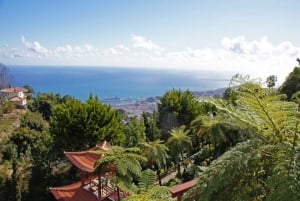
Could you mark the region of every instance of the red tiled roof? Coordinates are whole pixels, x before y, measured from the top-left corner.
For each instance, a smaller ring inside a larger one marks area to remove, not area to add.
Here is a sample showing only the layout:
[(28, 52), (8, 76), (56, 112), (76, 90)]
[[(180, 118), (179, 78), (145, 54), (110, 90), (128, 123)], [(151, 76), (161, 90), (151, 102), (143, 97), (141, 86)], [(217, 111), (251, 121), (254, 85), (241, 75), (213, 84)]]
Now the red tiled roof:
[(94, 165), (96, 161), (100, 158), (100, 155), (92, 153), (89, 151), (102, 150), (107, 150), (111, 149), (111, 145), (107, 142), (105, 141), (100, 144), (99, 144), (92, 148), (86, 151), (76, 152), (64, 152), (64, 153), (71, 163), (81, 170), (91, 173), (94, 172)]
[(173, 186), (169, 189), (170, 193), (171, 191), (172, 197), (178, 197), (176, 196), (181, 195), (197, 184), (198, 180), (198, 178), (195, 179), (181, 184), (180, 184)]
[(51, 192), (58, 201), (99, 201), (98, 197), (97, 196), (81, 187), (81, 182), (79, 182), (66, 186), (51, 188), (50, 187)]
[(16, 87), (10, 87), (6, 88), (0, 90), (2, 92), (10, 93), (23, 92), (27, 92), (28, 90), (24, 88)]

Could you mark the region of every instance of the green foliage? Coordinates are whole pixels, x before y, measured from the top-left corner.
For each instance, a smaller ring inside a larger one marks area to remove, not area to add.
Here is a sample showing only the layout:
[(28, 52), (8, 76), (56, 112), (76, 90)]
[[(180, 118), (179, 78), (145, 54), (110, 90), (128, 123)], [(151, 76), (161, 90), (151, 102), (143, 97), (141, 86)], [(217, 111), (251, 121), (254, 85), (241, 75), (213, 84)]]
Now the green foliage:
[(268, 76), (266, 80), (267, 86), (269, 89), (274, 87), (275, 86), (277, 81), (277, 77), (275, 75), (272, 75)]
[(222, 100), (213, 99), (207, 100), (211, 103), (215, 104), (219, 111), (223, 113), (224, 120), (231, 124), (246, 127), (255, 137), (247, 140), (236, 145), (214, 161), (203, 173), (200, 177), (198, 185), (190, 190), (185, 196), (183, 200), (272, 200), (299, 200), (300, 196), (300, 176), (299, 172), (300, 162), (299, 158), (300, 132), (299, 120), (297, 110), (297, 105), (291, 102), (286, 102), (282, 100), (282, 96), (271, 93), (264, 89), (256, 81), (236, 74), (231, 83), (239, 83), (235, 89), (238, 95), (237, 104), (238, 105), (234, 106)]
[(24, 200), (22, 201), (31, 200), (49, 200), (48, 191), (50, 173), (49, 162), (51, 154), (50, 154), (52, 146), (52, 138), (49, 133), (47, 123), (45, 122), (40, 114), (28, 112), (21, 118), (20, 127), (16, 129), (9, 139), (8, 144), (2, 151), (4, 158), (12, 164), (12, 175), (7, 182), (10, 183), (6, 188), (6, 192), (14, 195), (13, 200)]
[(237, 94), (234, 89), (233, 89), (229, 87), (229, 88), (226, 89), (223, 94), (223, 98), (228, 101), (232, 104), (235, 104), (235, 102), (237, 99)]
[(28, 84), (27, 84), (23, 86), (26, 90), (27, 88), (27, 92), (25, 93), (27, 101), (31, 101), (33, 98), (34, 92), (35, 94), (33, 87)]
[(170, 155), (172, 160), (177, 164), (177, 175), (179, 176), (181, 175), (181, 171), (180, 162), (181, 161), (184, 159), (184, 154), (190, 150), (191, 150), (192, 146), (192, 138), (188, 135), (189, 131), (185, 129), (185, 126), (180, 126), (182, 127), (177, 127), (173, 128), (170, 132), (170, 136), (166, 144), (170, 151)]
[(128, 201), (142, 201), (140, 200), (149, 201), (172, 201), (171, 195), (168, 188), (164, 186), (159, 186), (155, 185), (156, 177), (156, 173), (153, 171), (149, 169), (143, 171), (139, 180), (137, 188), (138, 189), (137, 193), (132, 194), (130, 197), (121, 200)]
[(300, 67), (295, 67), (293, 71), (293, 72), (290, 73), (283, 84), (281, 86), (279, 89), (280, 92), (287, 95), (288, 100), (290, 100), (293, 94), (300, 90)]
[(128, 201), (173, 201), (176, 199), (171, 198), (171, 196), (170, 192), (168, 188), (164, 186), (155, 186), (146, 192), (139, 194), (130, 196), (130, 197), (121, 200)]
[(6, 98), (4, 99), (0, 99), (0, 113), (4, 114), (11, 113), (15, 108), (14, 104), (7, 99)]
[(159, 140), (156, 140), (152, 142), (145, 142), (141, 143), (141, 154), (147, 158), (148, 167), (151, 168), (155, 167), (158, 169), (160, 169), (166, 166), (167, 162), (168, 154), (167, 155), (168, 149), (164, 143), (163, 145), (163, 142)]
[(61, 156), (65, 150), (72, 151), (84, 150), (89, 148), (102, 141), (106, 140), (114, 144), (122, 144), (125, 140), (125, 136), (123, 132), (123, 127), (120, 114), (109, 106), (103, 104), (96, 98), (90, 97), (85, 104), (75, 99), (70, 99), (65, 102), (67, 103), (58, 104), (54, 107), (50, 123), (50, 130), (54, 137), (55, 141), (56, 149)]
[(142, 171), (141, 177), (139, 178), (138, 187), (138, 193), (142, 193), (145, 192), (154, 187), (156, 180), (156, 173), (153, 171), (149, 169), (145, 169), (147, 170)]
[(136, 118), (131, 118), (128, 123), (126, 123), (124, 127), (124, 131), (126, 136), (126, 141), (125, 143), (126, 147), (134, 147), (138, 146), (138, 144), (143, 142), (146, 140), (145, 131), (145, 127), (143, 123), (143, 121), (141, 121)]
[(20, 127), (27, 127), (33, 130), (40, 131), (44, 131), (42, 130), (48, 129), (48, 127), (47, 123), (46, 123), (41, 115), (42, 114), (37, 113), (33, 113), (29, 111), (28, 112), (27, 111), (23, 117), (22, 116), (21, 123)]
[[(221, 113), (216, 113), (216, 115), (212, 117), (210, 116), (198, 116), (191, 124), (190, 128), (190, 132), (193, 136), (194, 142), (194, 147), (196, 147), (198, 142), (198, 148), (204, 157), (199, 157), (202, 159), (198, 163), (207, 159), (211, 160), (212, 159), (216, 158), (221, 155), (231, 147), (235, 146), (237, 143), (245, 141), (253, 137), (250, 130), (243, 124), (238, 124), (237, 120), (230, 123), (225, 115)], [(209, 154), (205, 154), (203, 155), (205, 148), (208, 144), (209, 148)]]
[(161, 141), (160, 140), (156, 140), (152, 142), (147, 142), (141, 143), (141, 154), (147, 158), (147, 167), (151, 169), (156, 169), (159, 182), (160, 186), (161, 184), (161, 176), (160, 178), (161, 168), (162, 168), (166, 167), (167, 163), (168, 155), (168, 149), (166, 145)]
[(53, 107), (57, 104), (59, 104), (63, 103), (72, 98), (68, 96), (61, 97), (61, 95), (60, 94), (46, 93), (41, 93), (39, 92), (32, 102), (30, 101), (28, 105), (29, 110), (30, 110), (33, 112), (37, 112), (41, 113), (45, 120), (50, 120), (51, 115)]
[(96, 161), (94, 174), (99, 175), (103, 175), (108, 172), (114, 172), (116, 185), (124, 191), (131, 193), (136, 192), (136, 187), (133, 183), (133, 179), (141, 177), (141, 171), (142, 169), (140, 163), (145, 162), (147, 159), (139, 154), (140, 150), (137, 148), (125, 148), (117, 146), (113, 146), (111, 150), (104, 150), (94, 151), (92, 152), (103, 156), (105, 156)]
[(144, 113), (142, 114), (144, 122), (145, 128), (146, 139), (149, 141), (154, 141), (158, 139), (160, 139), (161, 135), (161, 131), (158, 126), (158, 121), (159, 121), (158, 117), (158, 113), (156, 112), (152, 112), (154, 113)]
[(169, 136), (169, 132), (173, 127), (177, 127), (181, 125), (189, 125), (192, 120), (197, 116), (198, 116), (201, 110), (201, 107), (198, 101), (190, 91), (185, 91), (177, 90), (173, 89), (165, 93), (163, 97), (162, 97), (158, 106), (159, 120), (160, 126), (163, 132), (162, 140), (167, 140)]
[(171, 155), (175, 158), (176, 158), (179, 156), (180, 156), (182, 161), (183, 157), (183, 153), (189, 151), (192, 147), (192, 140), (190, 136), (189, 137), (188, 132), (185, 128), (185, 126), (180, 126), (182, 127), (176, 127), (170, 130), (170, 136), (166, 144), (169, 147)]
[(292, 95), (291, 100), (292, 101), (300, 105), (300, 91), (298, 91)]

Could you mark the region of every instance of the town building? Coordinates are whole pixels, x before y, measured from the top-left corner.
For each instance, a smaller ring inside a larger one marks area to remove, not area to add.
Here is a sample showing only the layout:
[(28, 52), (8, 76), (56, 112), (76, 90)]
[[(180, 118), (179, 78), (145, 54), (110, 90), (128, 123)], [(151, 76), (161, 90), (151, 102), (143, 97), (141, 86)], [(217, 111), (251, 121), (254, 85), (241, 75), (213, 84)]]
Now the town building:
[(18, 108), (23, 108), (27, 105), (27, 101), (25, 93), (28, 91), (27, 89), (18, 87), (9, 87), (0, 90), (0, 98), (2, 99), (6, 99), (11, 102)]

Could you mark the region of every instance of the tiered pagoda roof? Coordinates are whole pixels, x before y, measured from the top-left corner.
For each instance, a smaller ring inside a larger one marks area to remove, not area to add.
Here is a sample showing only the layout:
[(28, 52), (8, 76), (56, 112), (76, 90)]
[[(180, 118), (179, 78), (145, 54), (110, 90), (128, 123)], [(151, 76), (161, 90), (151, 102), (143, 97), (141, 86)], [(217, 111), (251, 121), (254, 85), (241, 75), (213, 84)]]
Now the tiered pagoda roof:
[(64, 152), (65, 156), (69, 159), (71, 163), (79, 169), (86, 172), (91, 173), (95, 172), (94, 171), (94, 165), (95, 163), (101, 156), (97, 154), (91, 153), (91, 151), (102, 150), (107, 150), (111, 149), (111, 145), (107, 142), (105, 141), (100, 144), (99, 144), (92, 148), (86, 151), (74, 152)]
[[(102, 150), (107, 150), (111, 149), (111, 145), (105, 141), (101, 143), (90, 149), (85, 151), (75, 152), (64, 152), (65, 156), (69, 159), (70, 162), (80, 170), (81, 176), (81, 181), (73, 184), (59, 187), (54, 187), (50, 188), (51, 192), (58, 201), (94, 201), (105, 200), (105, 197), (99, 197), (99, 192), (104, 192), (99, 182), (99, 178), (94, 178), (96, 177), (92, 174), (94, 171), (94, 165), (101, 156), (97, 154), (91, 152), (91, 151)], [(115, 196), (112, 189), (107, 190), (108, 187), (106, 185), (106, 193), (102, 196), (108, 196), (111, 192), (111, 196)]]
[(70, 185), (59, 187), (50, 188), (51, 192), (58, 201), (99, 201), (98, 197), (94, 194), (90, 192), (83, 188), (82, 187), (81, 182), (78, 182)]

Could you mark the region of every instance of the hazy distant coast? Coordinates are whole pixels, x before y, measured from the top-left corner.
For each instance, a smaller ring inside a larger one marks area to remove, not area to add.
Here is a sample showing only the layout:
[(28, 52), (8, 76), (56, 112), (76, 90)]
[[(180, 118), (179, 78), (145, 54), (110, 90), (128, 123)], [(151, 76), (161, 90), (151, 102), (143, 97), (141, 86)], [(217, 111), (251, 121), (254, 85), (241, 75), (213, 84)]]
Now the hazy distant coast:
[[(160, 96), (156, 96), (154, 97), (149, 97), (129, 98), (123, 99), (118, 97), (110, 98), (105, 98), (100, 102), (111, 105), (114, 108), (121, 110), (130, 116), (138, 116), (138, 117), (144, 112), (148, 112), (152, 113), (152, 112), (157, 110), (157, 104), (158, 104), (160, 100)], [(201, 97), (202, 96), (209, 97), (222, 96), (226, 88), (219, 88), (221, 89), (202, 91), (193, 91), (193, 95)]]

